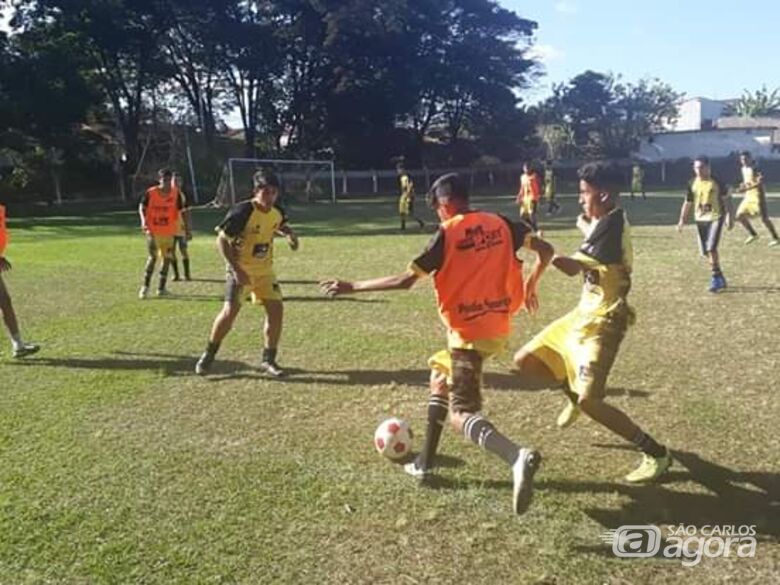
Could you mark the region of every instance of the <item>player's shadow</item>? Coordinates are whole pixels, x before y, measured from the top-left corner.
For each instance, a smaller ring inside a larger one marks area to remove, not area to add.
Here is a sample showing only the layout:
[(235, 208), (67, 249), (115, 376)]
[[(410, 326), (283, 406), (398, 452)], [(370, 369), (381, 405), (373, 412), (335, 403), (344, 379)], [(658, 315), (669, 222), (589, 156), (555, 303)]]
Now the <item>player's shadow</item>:
[(190, 282), (210, 283), (225, 284), (225, 278), (218, 279), (216, 278), (192, 278)]
[(759, 293), (763, 293), (776, 294), (780, 293), (780, 287), (770, 286), (730, 286), (722, 290), (718, 294), (736, 294)]
[[(16, 366), (26, 366), (94, 370), (140, 371), (158, 372), (165, 376), (176, 376), (193, 375), (197, 356), (184, 356), (172, 354), (156, 353), (147, 354), (126, 352), (114, 352), (112, 357), (90, 358), (66, 358), (30, 357), (9, 363)], [(241, 362), (226, 360), (220, 360), (213, 363), (212, 372), (218, 374), (249, 368), (250, 366)]]
[[(577, 482), (539, 479), (536, 484), (537, 489), (568, 493), (596, 494), (601, 493), (613, 497), (616, 493), (631, 499), (618, 509), (586, 508), (585, 513), (608, 531), (624, 525), (645, 525), (726, 526), (754, 525), (758, 540), (780, 542), (780, 473), (737, 471), (703, 459), (697, 454), (684, 451), (673, 451), (675, 464), (659, 483), (643, 486), (636, 486), (624, 483), (591, 481)], [(613, 557), (612, 550), (602, 544), (577, 546), (576, 550)], [(670, 489), (672, 485), (690, 482), (698, 484), (707, 493), (695, 493)]]

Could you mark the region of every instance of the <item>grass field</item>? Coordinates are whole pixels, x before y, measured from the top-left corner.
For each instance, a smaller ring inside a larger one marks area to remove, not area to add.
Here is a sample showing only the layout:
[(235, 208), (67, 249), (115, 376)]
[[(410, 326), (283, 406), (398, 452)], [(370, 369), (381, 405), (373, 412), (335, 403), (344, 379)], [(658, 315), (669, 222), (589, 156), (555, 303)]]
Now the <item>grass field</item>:
[[(746, 249), (741, 228), (725, 235), (721, 257), (730, 288), (715, 296), (706, 293), (709, 271), (697, 254), (692, 226), (681, 236), (674, 230), (680, 197), (659, 195), (626, 204), (634, 228), (635, 276), (631, 297), (639, 317), (624, 343), (610, 380), (609, 398), (675, 451), (676, 463), (663, 484), (636, 488), (620, 480), (638, 461), (638, 455), (605, 430), (584, 419), (563, 433), (554, 426), (563, 397), (552, 391), (515, 391), (507, 356), (491, 364), (486, 380), (486, 412), (507, 435), (541, 450), (545, 456), (532, 509), (519, 519), (510, 512), (511, 480), (504, 465), (446, 430), (441, 449), (443, 468), (435, 488), (421, 488), (372, 449), (373, 428), (389, 414), (406, 417), (420, 436), (424, 428), (428, 355), (442, 347), (443, 335), (428, 282), (409, 292), (328, 300), (320, 296), (315, 283), (324, 277), (368, 277), (401, 271), (425, 244), (428, 234), (398, 234), (391, 200), (291, 208), (290, 212), (303, 240), (299, 253), (277, 245), (277, 270), (287, 301), (280, 362), (292, 372), (285, 381), (268, 381), (252, 368), (259, 360), (262, 310), (246, 306), (208, 379), (191, 373), (223, 294), (223, 268), (213, 245), (214, 212), (196, 213), (197, 232), (191, 250), (195, 283), (172, 283), (173, 299), (136, 299), (146, 250), (133, 213), (11, 222), (13, 240), (7, 254), (16, 267), (6, 278), (27, 336), (45, 345), (39, 356), (12, 362), (5, 344), (0, 359), (0, 584), (50, 583), (444, 583), (773, 583), (780, 567), (780, 455), (777, 390), (780, 379), (780, 249), (767, 249), (767, 237)], [(598, 536), (623, 524), (755, 525), (759, 543), (755, 558), (713, 558), (687, 568), (678, 560), (617, 558)], [(576, 304), (580, 282), (551, 271), (543, 282), (540, 314), (517, 318), (513, 349)], [(558, 249), (572, 251), (580, 242), (573, 226), (574, 199), (564, 199), (566, 213), (546, 222), (546, 236)], [(514, 213), (509, 198), (476, 201), (483, 208)]]

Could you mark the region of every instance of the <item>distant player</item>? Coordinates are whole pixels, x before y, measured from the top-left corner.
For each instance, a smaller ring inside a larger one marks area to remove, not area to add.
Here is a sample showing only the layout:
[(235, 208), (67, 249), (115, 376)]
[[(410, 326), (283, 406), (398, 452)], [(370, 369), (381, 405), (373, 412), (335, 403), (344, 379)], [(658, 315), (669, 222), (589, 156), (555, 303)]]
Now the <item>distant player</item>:
[(259, 369), (272, 377), (282, 377), (284, 372), (277, 362), (277, 353), (283, 325), (283, 296), (273, 268), (273, 240), (276, 235), (285, 236), (291, 249), (296, 250), (299, 244), (297, 237), (289, 225), (286, 214), (276, 203), (280, 188), (278, 177), (269, 170), (260, 170), (253, 177), (254, 189), (253, 198), (233, 206), (218, 227), (217, 246), (227, 265), (226, 294), (223, 308), (214, 321), (206, 349), (196, 364), (196, 373), (201, 376), (208, 373), (223, 340), (231, 329), (245, 299), (250, 296), (253, 303), (264, 306), (266, 316), (264, 328), (264, 346)]
[(744, 243), (749, 244), (758, 239), (758, 235), (750, 223), (750, 219), (759, 216), (769, 232), (772, 239), (769, 244), (770, 248), (780, 244), (778, 234), (768, 214), (766, 195), (761, 171), (755, 161), (753, 161), (748, 151), (742, 151), (740, 155), (742, 181), (736, 191), (744, 194), (744, 199), (737, 208), (736, 217), (749, 234)]
[(643, 199), (646, 199), (645, 182), (644, 183), (645, 173), (644, 169), (639, 162), (634, 162), (632, 166), (632, 174), (630, 198), (634, 198), (635, 193), (641, 193)]
[(709, 291), (715, 293), (727, 287), (727, 283), (721, 269), (718, 247), (724, 223), (731, 229), (733, 225), (733, 211), (727, 189), (724, 183), (712, 175), (709, 159), (704, 156), (698, 156), (693, 163), (694, 177), (689, 184), (681, 210), (678, 225), (678, 232), (682, 230), (693, 206), (701, 255), (708, 258), (712, 273)]
[(174, 172), (173, 177), (173, 184), (176, 188), (181, 199), (181, 209), (177, 226), (177, 230), (174, 240), (172, 267), (174, 275), (173, 281), (179, 281), (180, 277), (178, 261), (176, 254), (176, 247), (180, 250), (185, 281), (191, 281), (190, 261), (188, 253), (188, 243), (192, 239), (191, 220), (191, 207), (188, 199), (182, 188), (183, 182), (181, 174)]
[(559, 212), (561, 206), (556, 200), (556, 182), (553, 163), (549, 160), (545, 163), (544, 176), (544, 194), (548, 205), (547, 210), (548, 216)]
[(5, 256), (4, 253), (9, 240), (9, 236), (6, 223), (6, 208), (0, 203), (0, 312), (2, 312), (3, 320), (11, 338), (13, 357), (19, 358), (34, 354), (40, 350), (39, 345), (24, 342), (21, 336), (17, 318), (13, 307), (12, 300), (2, 277), (3, 273), (11, 270), (12, 266)]
[(580, 167), (580, 202), (584, 212), (576, 223), (586, 237), (578, 251), (571, 256), (556, 256), (551, 263), (568, 276), (583, 275), (584, 284), (580, 302), (574, 310), (551, 324), (516, 353), (514, 360), (518, 370), (520, 383), (529, 387), (562, 387), (568, 401), (557, 422), (562, 429), (571, 426), (581, 412), (636, 446), (644, 453), (640, 467), (625, 477), (631, 483), (650, 482), (659, 477), (671, 464), (670, 452), (641, 429), (623, 412), (605, 402), (607, 378), (627, 329), (634, 319), (634, 312), (628, 305), (627, 296), (631, 286), (632, 252), (628, 223), (623, 210), (618, 205), (619, 188), (624, 179), (621, 170), (611, 165), (592, 163)]
[(157, 292), (157, 296), (164, 296), (168, 294), (166, 287), (168, 272), (173, 256), (174, 238), (177, 232), (182, 206), (177, 187), (173, 183), (173, 172), (168, 168), (158, 171), (159, 184), (148, 189), (145, 193), (139, 205), (142, 232), (146, 234), (148, 255), (145, 270), (144, 281), (139, 293), (139, 298), (144, 299), (148, 297), (152, 276), (158, 254), (162, 261)]
[(399, 203), (399, 211), (401, 226), (401, 230), (406, 230), (406, 220), (410, 217), (418, 222), (420, 229), (425, 227), (425, 223), (414, 214), (414, 208), (415, 192), (414, 183), (403, 165), (398, 165), (397, 170), (399, 181), (400, 192)]
[(541, 195), (541, 187), (538, 174), (531, 164), (527, 162), (523, 166), (523, 172), (520, 179), (520, 185), (518, 193), (516, 197), (516, 202), (520, 208), (520, 218), (529, 223), (535, 232), (540, 233), (537, 218), (538, 205)]
[[(332, 296), (359, 292), (409, 289), (423, 276), (432, 275), (440, 315), (448, 331), (446, 348), (428, 359), (431, 370), (427, 428), (424, 446), (416, 460), (404, 466), (406, 472), (422, 481), (429, 477), (435, 465), (435, 457), (443, 426), (448, 414), (453, 428), (477, 445), (496, 455), (511, 467), (513, 475), (513, 509), (518, 515), (526, 511), (531, 499), (533, 477), (541, 461), (539, 453), (527, 447), (520, 447), (499, 432), (481, 412), (482, 404), (481, 386), (483, 362), (487, 359), (505, 350), (513, 316), (525, 305), (532, 312), (538, 307), (537, 284), (553, 253), (550, 245), (532, 235), (531, 227), (522, 222), (515, 224), (502, 216), (470, 209), (467, 185), (457, 174), (447, 174), (436, 180), (429, 193), (429, 203), (443, 222), (423, 253), (412, 262), (406, 271), (397, 275), (355, 282), (333, 280), (322, 282), (323, 292)], [(533, 251), (539, 256), (527, 281), (523, 283), (522, 266), (515, 254), (522, 246)]]

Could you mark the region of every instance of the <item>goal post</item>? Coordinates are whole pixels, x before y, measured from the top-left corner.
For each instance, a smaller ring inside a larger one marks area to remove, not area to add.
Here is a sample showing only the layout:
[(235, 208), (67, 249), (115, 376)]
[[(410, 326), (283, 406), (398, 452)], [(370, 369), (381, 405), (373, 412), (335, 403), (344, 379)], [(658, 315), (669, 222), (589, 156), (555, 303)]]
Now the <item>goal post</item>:
[(264, 168), (272, 168), (280, 178), (283, 194), (287, 196), (302, 197), (308, 202), (326, 199), (336, 204), (336, 182), (334, 161), (328, 160), (229, 158), (225, 164), (217, 192), (217, 201), (224, 205), (233, 205), (238, 201), (247, 198), (247, 194), (253, 191), (252, 177), (257, 170)]

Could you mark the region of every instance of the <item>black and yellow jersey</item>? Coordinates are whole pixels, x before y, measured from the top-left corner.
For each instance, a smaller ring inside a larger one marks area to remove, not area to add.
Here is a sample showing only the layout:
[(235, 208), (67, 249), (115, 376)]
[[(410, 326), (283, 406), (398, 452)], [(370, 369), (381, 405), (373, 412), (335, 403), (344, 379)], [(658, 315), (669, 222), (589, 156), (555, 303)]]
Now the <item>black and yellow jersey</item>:
[(407, 173), (404, 173), (399, 176), (400, 196), (409, 198), (410, 197), (414, 198), (414, 184), (411, 178)]
[(728, 194), (727, 189), (723, 182), (713, 176), (708, 179), (696, 178), (692, 179), (689, 184), (686, 195), (686, 201), (693, 203), (695, 221), (700, 222), (716, 221), (720, 218), (726, 208), (725, 201)]
[(547, 167), (544, 172), (544, 193), (546, 198), (551, 199), (555, 194), (555, 178), (553, 169)]
[(217, 228), (223, 235), (229, 239), (238, 252), (238, 265), (251, 276), (266, 276), (273, 275), (273, 240), (276, 232), (286, 225), (288, 219), (282, 207), (276, 206), (265, 212), (253, 201), (247, 201), (238, 204), (232, 208)]
[(605, 316), (622, 307), (627, 307), (626, 301), (631, 285), (631, 276), (633, 256), (629, 224), (622, 209), (616, 208), (597, 221), (573, 258), (585, 265), (583, 290), (578, 309), (583, 313), (594, 316)]
[(751, 186), (745, 192), (745, 198), (752, 198), (757, 199), (764, 194), (761, 169), (754, 163), (752, 163), (741, 167), (742, 185), (746, 187)]
[(184, 220), (184, 213), (188, 211), (191, 206), (188, 198), (184, 191), (180, 190), (179, 192), (180, 204), (179, 208), (180, 210), (177, 227), (177, 231), (176, 236), (184, 236), (186, 231), (186, 224)]

